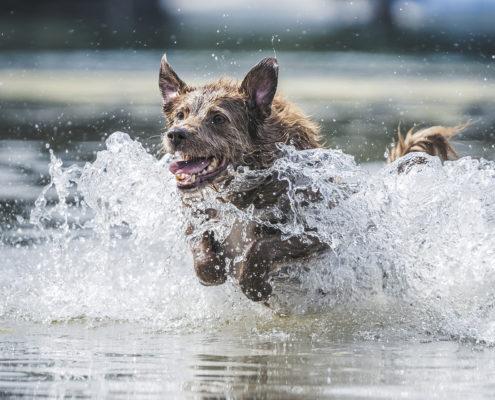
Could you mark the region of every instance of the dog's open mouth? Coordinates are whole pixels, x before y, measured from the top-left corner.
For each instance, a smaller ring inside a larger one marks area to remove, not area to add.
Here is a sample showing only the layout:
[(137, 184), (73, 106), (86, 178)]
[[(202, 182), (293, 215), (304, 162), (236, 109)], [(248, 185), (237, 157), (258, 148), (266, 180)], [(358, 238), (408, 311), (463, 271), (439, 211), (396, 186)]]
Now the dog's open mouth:
[(194, 158), (188, 159), (170, 164), (169, 169), (175, 176), (177, 181), (177, 186), (181, 189), (193, 189), (198, 188), (203, 185), (212, 182), (214, 178), (227, 168), (227, 160), (224, 158), (220, 160), (215, 157), (196, 157)]

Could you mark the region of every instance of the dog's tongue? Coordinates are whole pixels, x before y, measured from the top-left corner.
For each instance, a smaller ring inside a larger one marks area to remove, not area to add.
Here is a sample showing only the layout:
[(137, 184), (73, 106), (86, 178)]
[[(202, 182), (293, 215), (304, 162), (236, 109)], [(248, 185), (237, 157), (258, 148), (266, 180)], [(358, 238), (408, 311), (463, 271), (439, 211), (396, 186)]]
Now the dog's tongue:
[(200, 172), (204, 169), (210, 164), (209, 160), (204, 159), (202, 160), (197, 160), (181, 161), (170, 164), (169, 169), (173, 174), (182, 173), (191, 175)]

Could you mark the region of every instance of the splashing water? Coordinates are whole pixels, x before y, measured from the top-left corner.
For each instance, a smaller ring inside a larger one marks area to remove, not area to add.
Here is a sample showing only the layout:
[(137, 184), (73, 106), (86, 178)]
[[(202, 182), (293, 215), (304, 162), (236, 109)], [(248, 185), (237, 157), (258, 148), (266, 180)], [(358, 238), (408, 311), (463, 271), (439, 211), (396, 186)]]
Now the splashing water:
[[(330, 246), (328, 254), (290, 266), (274, 278), (273, 308), (280, 313), (295, 315), (301, 325), (315, 327), (301, 314), (318, 315), (319, 327), (353, 325), (353, 330), (375, 334), (377, 330), (445, 334), (456, 337), (495, 342), (495, 163), (465, 158), (442, 165), (437, 158), (421, 154), (422, 162), (417, 164), (418, 154), (410, 154), (373, 175), (356, 165), (353, 158), (339, 151), (319, 149), (299, 151), (284, 145), (284, 155), (267, 172), (236, 171), (232, 187), (274, 173), (289, 183), (288, 198), (292, 212), (291, 218), (275, 226), (286, 236), (305, 234), (305, 226), (316, 229), (311, 233)], [(50, 166), (51, 183), (41, 193), (30, 218), (42, 237), (37, 244), (27, 247), (2, 249), (6, 262), (0, 282), (3, 297), (0, 303), (0, 318), (18, 318), (39, 321), (102, 320), (137, 321), (162, 330), (192, 329), (201, 330), (240, 322), (257, 327), (280, 322), (274, 311), (246, 299), (232, 280), (218, 287), (202, 287), (194, 275), (191, 256), (183, 233), (191, 216), (183, 216), (174, 178), (168, 171), (169, 156), (157, 161), (125, 133), (116, 132), (107, 139), (107, 149), (98, 153), (95, 161), (84, 166), (63, 168), (61, 161), (52, 155)], [(260, 221), (252, 206), (243, 211), (218, 201), (215, 192), (205, 189), (203, 201), (221, 212), (222, 225), (213, 227), (220, 238), (227, 234), (234, 220)], [(318, 191), (323, 200), (307, 204), (297, 191), (302, 188)], [(399, 164), (411, 166), (403, 173), (398, 173)], [(54, 194), (58, 200), (54, 204), (47, 199)]]

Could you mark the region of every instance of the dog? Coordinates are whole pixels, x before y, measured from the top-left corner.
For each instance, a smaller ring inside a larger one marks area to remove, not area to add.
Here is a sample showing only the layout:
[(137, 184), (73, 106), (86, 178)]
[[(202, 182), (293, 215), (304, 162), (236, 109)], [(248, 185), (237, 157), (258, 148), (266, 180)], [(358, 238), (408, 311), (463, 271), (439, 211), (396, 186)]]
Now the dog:
[[(276, 176), (262, 175), (260, 179), (243, 187), (229, 186), (233, 172), (240, 168), (248, 168), (252, 171), (265, 171), (281, 156), (280, 143), (293, 146), (297, 151), (322, 147), (319, 132), (319, 126), (313, 122), (298, 108), (276, 93), (278, 80), (278, 61), (274, 58), (264, 58), (250, 70), (241, 82), (226, 78), (198, 87), (189, 86), (174, 72), (164, 54), (159, 73), (159, 87), (163, 103), (163, 111), (169, 126), (162, 140), (164, 151), (181, 156), (182, 161), (174, 162), (168, 167), (177, 180), (177, 187), (184, 206), (193, 208), (204, 216), (202, 222), (187, 227), (186, 234), (197, 238), (191, 244), (195, 273), (203, 285), (221, 285), (230, 274), (237, 280), (243, 293), (251, 300), (267, 302), (272, 292), (269, 278), (282, 265), (307, 258), (314, 257), (328, 249), (328, 245), (311, 236), (285, 238), (273, 225), (284, 220), (290, 213), (290, 206), (279, 201), (287, 190), (287, 182), (278, 180)], [(404, 139), (398, 132), (399, 141), (389, 152), (388, 162), (392, 162), (410, 152), (419, 151), (438, 156), (443, 160), (458, 158), (448, 138), (458, 132), (459, 128), (433, 127), (416, 132), (410, 130)], [(201, 209), (201, 191), (218, 190), (220, 200), (242, 210), (252, 207), (260, 211), (263, 219), (269, 224), (234, 222), (226, 237), (218, 239), (210, 228), (211, 220), (218, 219), (217, 210), (208, 207)], [(309, 201), (315, 201), (320, 195), (308, 189), (299, 194)], [(275, 204), (281, 209), (281, 213), (261, 213)]]

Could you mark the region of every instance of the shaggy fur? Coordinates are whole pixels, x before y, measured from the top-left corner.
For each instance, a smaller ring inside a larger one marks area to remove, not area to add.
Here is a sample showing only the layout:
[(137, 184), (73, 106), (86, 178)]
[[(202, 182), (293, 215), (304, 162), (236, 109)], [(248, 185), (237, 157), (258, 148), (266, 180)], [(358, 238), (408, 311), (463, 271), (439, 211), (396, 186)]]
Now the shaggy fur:
[[(179, 193), (186, 199), (190, 193), (198, 193), (206, 186), (221, 186), (230, 194), (222, 201), (229, 201), (242, 210), (253, 204), (256, 210), (265, 210), (277, 202), (286, 191), (288, 183), (279, 181), (276, 176), (268, 176), (251, 187), (235, 188), (229, 187), (229, 175), (227, 167), (236, 168), (243, 165), (255, 170), (267, 169), (281, 155), (276, 143), (289, 144), (300, 150), (320, 147), (319, 127), (305, 116), (303, 112), (276, 93), (278, 74), (278, 64), (276, 58), (265, 58), (250, 70), (242, 82), (224, 78), (197, 88), (185, 84), (172, 69), (164, 56), (162, 60), (159, 76), (159, 85), (163, 101), (163, 110), (170, 128), (164, 135), (163, 146), (166, 151), (180, 155), (183, 161), (171, 164), (170, 169), (175, 175), (178, 182)], [(215, 239), (213, 232), (202, 226), (190, 226), (186, 234), (199, 233), (200, 240), (192, 245), (195, 272), (204, 285), (217, 285), (223, 283), (229, 272), (237, 279), (244, 294), (253, 301), (267, 301), (272, 290), (268, 281), (270, 276), (282, 264), (312, 256), (327, 249), (327, 245), (315, 239), (295, 237), (283, 240), (281, 232), (274, 228), (252, 222), (234, 225), (228, 237), (220, 242)], [(457, 132), (459, 128), (434, 127), (414, 133), (410, 130), (404, 140), (399, 132), (399, 143), (390, 151), (389, 162), (411, 151), (422, 151), (432, 154), (437, 154), (444, 159), (456, 155), (447, 138)], [(290, 212), (278, 203), (282, 212), (276, 217), (269, 214), (265, 217), (268, 222), (281, 222)], [(319, 195), (308, 190), (301, 193), (310, 201), (315, 201)], [(211, 219), (217, 218), (216, 210), (208, 209), (203, 211)], [(229, 259), (231, 263), (227, 269)]]
[[(174, 146), (166, 139), (163, 144), (168, 152), (178, 152), (181, 156), (200, 157), (206, 154), (226, 157), (231, 165), (246, 165), (254, 169), (268, 168), (277, 157), (276, 143), (292, 144), (299, 150), (319, 147), (319, 127), (305, 116), (302, 111), (275, 93), (278, 75), (278, 64), (274, 58), (264, 59), (251, 70), (241, 84), (231, 79), (221, 79), (198, 88), (191, 87), (182, 82), (171, 68), (164, 55), (159, 76), (159, 84), (164, 101), (163, 110), (170, 126), (184, 128), (194, 136), (181, 147)], [(228, 124), (213, 125), (210, 120), (214, 114), (220, 114), (226, 117)], [(184, 113), (184, 120), (177, 119), (178, 111)]]

